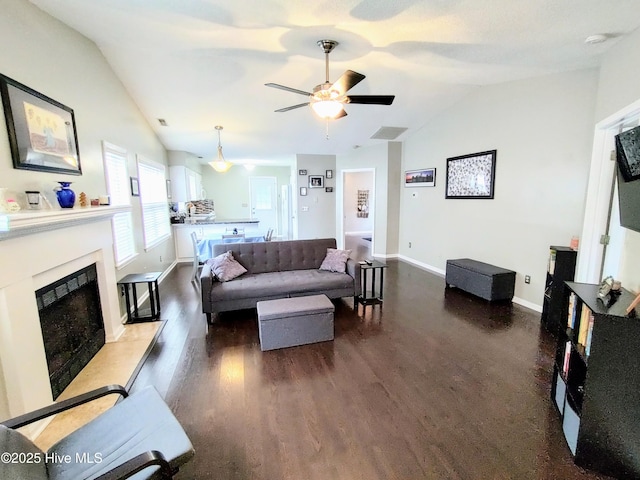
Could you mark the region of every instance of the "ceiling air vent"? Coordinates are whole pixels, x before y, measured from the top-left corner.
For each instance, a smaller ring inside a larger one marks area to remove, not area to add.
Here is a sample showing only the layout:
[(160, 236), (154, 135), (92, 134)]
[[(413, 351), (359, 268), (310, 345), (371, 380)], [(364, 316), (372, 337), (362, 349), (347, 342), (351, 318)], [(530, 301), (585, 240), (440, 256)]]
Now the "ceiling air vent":
[(386, 127), (382, 126), (373, 136), (372, 134), (371, 139), (394, 140), (408, 129), (404, 127)]

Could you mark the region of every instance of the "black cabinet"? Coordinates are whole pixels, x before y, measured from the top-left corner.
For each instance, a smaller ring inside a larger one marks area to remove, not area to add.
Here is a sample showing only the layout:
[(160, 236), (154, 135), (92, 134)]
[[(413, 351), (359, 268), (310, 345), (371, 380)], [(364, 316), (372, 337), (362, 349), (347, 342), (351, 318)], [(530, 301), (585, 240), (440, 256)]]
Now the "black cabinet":
[(627, 316), (626, 311), (636, 296), (624, 290), (616, 297), (616, 301), (607, 308), (598, 297), (598, 285), (566, 282), (563, 294), (563, 325), (558, 332), (557, 347), (551, 389), (551, 398), (559, 413), (565, 438), (577, 465), (619, 478), (640, 478), (640, 456), (637, 449), (640, 444), (640, 329), (639, 308)]
[(550, 248), (547, 272), (543, 302), (543, 309), (541, 319), (542, 325), (551, 333), (556, 337), (559, 328), (563, 322), (562, 318), (563, 314), (563, 304), (564, 282), (574, 280), (577, 252), (568, 247), (558, 246), (551, 246)]

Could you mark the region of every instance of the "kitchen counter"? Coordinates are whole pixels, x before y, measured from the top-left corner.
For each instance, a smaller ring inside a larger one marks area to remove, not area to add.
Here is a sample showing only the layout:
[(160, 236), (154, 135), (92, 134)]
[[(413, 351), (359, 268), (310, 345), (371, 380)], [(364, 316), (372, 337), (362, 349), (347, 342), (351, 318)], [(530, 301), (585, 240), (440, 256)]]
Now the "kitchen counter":
[(259, 222), (259, 220), (245, 219), (218, 219), (208, 220), (203, 218), (201, 219), (192, 219), (187, 217), (184, 223), (173, 223), (172, 225), (179, 227), (182, 226), (205, 225), (219, 225), (240, 224), (244, 224), (257, 225)]

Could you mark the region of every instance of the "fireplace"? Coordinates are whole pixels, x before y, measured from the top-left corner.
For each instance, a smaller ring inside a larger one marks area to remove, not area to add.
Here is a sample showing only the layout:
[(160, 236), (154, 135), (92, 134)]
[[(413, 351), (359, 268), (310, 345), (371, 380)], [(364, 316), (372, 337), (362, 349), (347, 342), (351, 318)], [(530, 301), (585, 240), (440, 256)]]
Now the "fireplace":
[(96, 266), (92, 264), (36, 291), (36, 296), (53, 398), (56, 399), (101, 348), (105, 343), (105, 333), (100, 302)]
[[(65, 289), (74, 291), (75, 284), (82, 281), (77, 274), (89, 266), (95, 268), (94, 283), (98, 288), (88, 295), (99, 298), (98, 305), (103, 317), (102, 336), (106, 342), (114, 342), (122, 333), (125, 316), (121, 314), (113, 252), (111, 218), (113, 214), (127, 211), (128, 207), (105, 206), (93, 208), (23, 212), (0, 216), (0, 419), (10, 418), (49, 404), (63, 386), (53, 387), (50, 378), (49, 364), (50, 348), (44, 344), (44, 338), (71, 332), (70, 326), (76, 322), (71, 319), (53, 329), (54, 333), (44, 333), (40, 320), (41, 305), (52, 304), (51, 284), (56, 296)], [(32, 438), (46, 425), (41, 424), (25, 427), (25, 433)], [(61, 302), (70, 302), (74, 305), (77, 300), (72, 296), (61, 296)], [(73, 361), (68, 369), (72, 372), (78, 368)], [(56, 360), (55, 364), (64, 364), (67, 360)], [(38, 302), (35, 292), (43, 293)]]

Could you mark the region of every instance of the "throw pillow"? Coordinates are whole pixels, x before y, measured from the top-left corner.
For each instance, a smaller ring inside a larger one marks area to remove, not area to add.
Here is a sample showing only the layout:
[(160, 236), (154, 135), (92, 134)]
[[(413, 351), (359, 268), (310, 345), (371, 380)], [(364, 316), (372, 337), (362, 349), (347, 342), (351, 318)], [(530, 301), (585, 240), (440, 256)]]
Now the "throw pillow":
[(346, 273), (346, 263), (351, 253), (351, 250), (343, 250), (328, 248), (327, 253), (320, 267), (320, 270), (324, 270), (341, 273)]
[(238, 262), (234, 259), (231, 251), (228, 251), (206, 262), (210, 265), (212, 271), (221, 282), (224, 282), (232, 280), (247, 272), (247, 270)]

